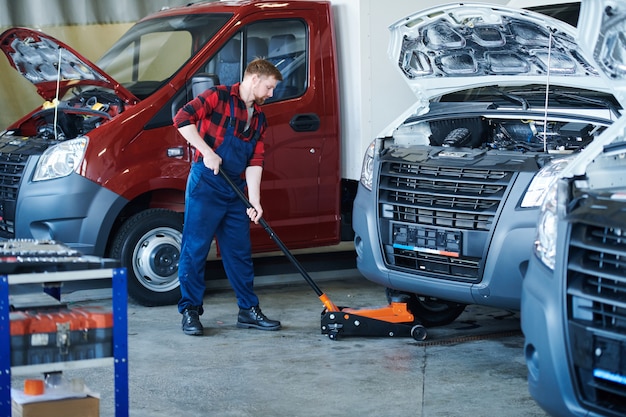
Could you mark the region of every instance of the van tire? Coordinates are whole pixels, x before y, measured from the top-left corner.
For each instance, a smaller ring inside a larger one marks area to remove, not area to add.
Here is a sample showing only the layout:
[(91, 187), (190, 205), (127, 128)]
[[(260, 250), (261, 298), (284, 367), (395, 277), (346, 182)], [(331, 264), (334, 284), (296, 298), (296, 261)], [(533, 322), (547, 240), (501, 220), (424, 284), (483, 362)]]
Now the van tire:
[(111, 245), (111, 257), (120, 261), (122, 267), (127, 267), (128, 295), (139, 304), (146, 306), (176, 305), (180, 298), (180, 287), (178, 279), (178, 265), (180, 254), (183, 225), (183, 214), (164, 209), (148, 209), (132, 216), (120, 228)]

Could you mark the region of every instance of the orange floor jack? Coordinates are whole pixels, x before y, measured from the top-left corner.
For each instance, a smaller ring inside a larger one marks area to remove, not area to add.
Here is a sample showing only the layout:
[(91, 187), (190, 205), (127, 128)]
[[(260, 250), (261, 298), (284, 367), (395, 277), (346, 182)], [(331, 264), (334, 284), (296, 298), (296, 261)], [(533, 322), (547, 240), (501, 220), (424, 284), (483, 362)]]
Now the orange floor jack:
[[(321, 314), (321, 333), (328, 335), (329, 339), (336, 340), (342, 336), (383, 337), (404, 337), (411, 336), (417, 341), (422, 341), (426, 339), (427, 333), (426, 329), (423, 325), (416, 323), (413, 314), (407, 309), (407, 303), (399, 302), (392, 302), (386, 306), (367, 308), (356, 308), (338, 307), (330, 299), (317, 285), (307, 272), (271, 228), (263, 217), (258, 221), (272, 239), (297, 269), (315, 292), (325, 307)], [(245, 195), (220, 168), (220, 173), (249, 209), (253, 207)]]

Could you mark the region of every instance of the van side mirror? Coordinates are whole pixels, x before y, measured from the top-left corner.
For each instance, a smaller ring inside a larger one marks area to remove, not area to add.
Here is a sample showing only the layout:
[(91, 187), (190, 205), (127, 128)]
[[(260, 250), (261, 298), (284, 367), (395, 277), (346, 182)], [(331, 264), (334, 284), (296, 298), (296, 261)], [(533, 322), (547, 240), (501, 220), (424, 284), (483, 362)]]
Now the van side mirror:
[(186, 82), (185, 88), (177, 92), (168, 102), (153, 118), (144, 128), (149, 129), (170, 125), (178, 110), (184, 106), (188, 101), (207, 89), (219, 84), (219, 80), (218, 75), (206, 73), (199, 73)]

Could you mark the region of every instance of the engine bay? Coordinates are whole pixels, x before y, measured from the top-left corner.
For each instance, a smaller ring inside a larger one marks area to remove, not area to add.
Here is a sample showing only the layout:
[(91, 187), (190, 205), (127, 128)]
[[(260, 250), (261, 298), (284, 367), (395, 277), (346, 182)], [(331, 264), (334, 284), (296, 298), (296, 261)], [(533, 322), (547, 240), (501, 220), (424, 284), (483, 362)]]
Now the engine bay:
[(607, 127), (603, 123), (580, 120), (570, 121), (562, 119), (533, 119), (489, 118), (484, 116), (474, 117), (444, 118), (408, 123), (397, 128), (393, 135), (394, 144), (398, 146), (428, 145), (458, 148), (462, 147), (477, 148), (488, 150), (516, 151), (523, 152), (554, 152), (573, 153), (581, 150), (585, 147)]
[(13, 131), (14, 135), (26, 136), (49, 141), (62, 141), (76, 138), (89, 132), (124, 111), (124, 102), (112, 92), (105, 89), (82, 89), (76, 88), (69, 91), (65, 98), (57, 103), (48, 101), (43, 104), (42, 108), (36, 111), (17, 128), (19, 129)]

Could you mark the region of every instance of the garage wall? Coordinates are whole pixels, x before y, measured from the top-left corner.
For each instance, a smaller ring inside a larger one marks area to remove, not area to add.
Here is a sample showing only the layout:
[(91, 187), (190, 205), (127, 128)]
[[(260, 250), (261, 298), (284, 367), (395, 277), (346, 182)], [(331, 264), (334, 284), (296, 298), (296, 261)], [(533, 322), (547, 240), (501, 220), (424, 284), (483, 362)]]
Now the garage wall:
[[(91, 61), (95, 61), (137, 20), (164, 7), (172, 7), (189, 3), (189, 0), (136, 0), (129, 2), (119, 2), (96, 0), (0, 0), (0, 33), (11, 27), (21, 26), (38, 29), (56, 38), (72, 47)], [(5, 56), (0, 53), (0, 126), (1, 130), (42, 103), (43, 99), (37, 94), (33, 85), (27, 81), (10, 66)]]
[[(106, 23), (108, 24), (115, 23), (135, 21), (149, 13), (153, 12), (165, 6), (171, 6), (173, 2), (166, 0), (150, 0), (127, 2), (116, 2), (96, 0), (0, 0), (0, 26), (13, 26), (17, 25), (38, 26), (75, 25)], [(184, 4), (180, 0), (177, 4)]]

